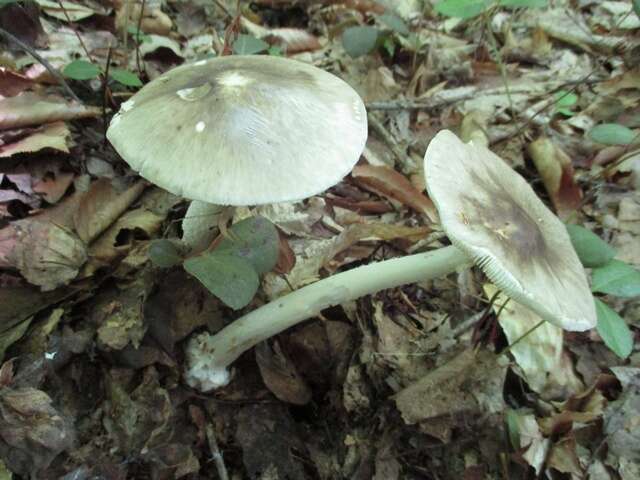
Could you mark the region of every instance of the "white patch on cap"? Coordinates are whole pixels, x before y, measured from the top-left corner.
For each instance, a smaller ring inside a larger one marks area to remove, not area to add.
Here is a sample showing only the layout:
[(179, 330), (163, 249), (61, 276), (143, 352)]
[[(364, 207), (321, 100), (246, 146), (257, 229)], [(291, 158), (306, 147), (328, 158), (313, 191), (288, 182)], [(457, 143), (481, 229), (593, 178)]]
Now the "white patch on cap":
[(119, 122), (121, 118), (121, 115), (118, 113), (112, 117), (110, 124), (110, 127), (112, 127), (116, 126)]
[(176, 92), (179, 97), (184, 100), (191, 100), (190, 96), (193, 92), (196, 89), (192, 88), (184, 88), (186, 89), (181, 89)]
[(252, 79), (238, 72), (229, 72), (220, 76), (219, 80), (218, 80), (221, 85), (229, 87), (241, 87), (251, 83)]
[(200, 133), (201, 132), (204, 130), (205, 126), (206, 126), (204, 121), (199, 121), (196, 125), (195, 130), (196, 128), (196, 132)]
[(208, 62), (205, 60), (201, 60), (196, 62), (193, 64), (196, 66), (202, 66), (206, 64)]
[(123, 113), (128, 111), (133, 107), (135, 102), (133, 99), (129, 99), (128, 101), (124, 102), (121, 106), (120, 111)]

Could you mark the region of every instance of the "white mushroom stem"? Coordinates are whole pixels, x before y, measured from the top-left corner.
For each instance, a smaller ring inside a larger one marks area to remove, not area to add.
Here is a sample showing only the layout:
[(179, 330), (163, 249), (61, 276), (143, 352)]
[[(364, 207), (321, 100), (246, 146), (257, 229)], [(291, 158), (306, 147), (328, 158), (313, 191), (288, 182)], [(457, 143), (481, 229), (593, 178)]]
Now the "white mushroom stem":
[(437, 250), (384, 261), (363, 266), (334, 275), (302, 288), (273, 301), (236, 320), (213, 336), (206, 333), (193, 338), (187, 350), (189, 364), (186, 381), (191, 385), (205, 391), (226, 385), (230, 378), (227, 367), (243, 353), (257, 344), (307, 319), (318, 315), (323, 309), (357, 299), (362, 296), (402, 285), (441, 277), (473, 263), (469, 257), (452, 245)]
[(208, 247), (214, 239), (217, 233), (218, 218), (225, 207), (211, 203), (194, 200), (190, 203), (182, 223), (183, 234), (182, 239), (185, 245), (189, 247), (190, 251), (201, 251)]

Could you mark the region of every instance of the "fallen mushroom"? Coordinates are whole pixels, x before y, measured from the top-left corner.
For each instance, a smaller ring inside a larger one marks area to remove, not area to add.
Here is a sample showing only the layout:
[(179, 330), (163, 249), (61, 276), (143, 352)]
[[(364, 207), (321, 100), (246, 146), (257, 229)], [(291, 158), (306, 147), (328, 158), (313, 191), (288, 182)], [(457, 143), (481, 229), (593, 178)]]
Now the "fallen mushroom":
[[(126, 162), (144, 178), (173, 193), (195, 201), (186, 214), (197, 224), (184, 224), (185, 230), (198, 230), (197, 219), (219, 213), (218, 205), (242, 206), (300, 200), (317, 194), (336, 184), (349, 173), (363, 151), (367, 136), (367, 119), (364, 104), (356, 92), (340, 78), (313, 66), (289, 59), (269, 56), (225, 56), (177, 67), (147, 84), (122, 106), (111, 122), (106, 136)], [(202, 235), (195, 234), (190, 242), (202, 245)]]
[(449, 131), (442, 131), (430, 143), (424, 158), (425, 176), (428, 191), (438, 210), (443, 228), (453, 245), (432, 251), (370, 264), (331, 276), (273, 301), (241, 317), (213, 336), (206, 333), (193, 337), (187, 348), (188, 366), (186, 378), (189, 384), (205, 391), (225, 385), (230, 377), (227, 367), (245, 351), (262, 341), (306, 319), (314, 316), (327, 307), (347, 302), (367, 294), (409, 283), (437, 278), (476, 263), (497, 287), (514, 300), (528, 307), (544, 319), (567, 330), (584, 331), (596, 325), (595, 308), (583, 268), (573, 248), (563, 224), (539, 199), (525, 180), (488, 149), (471, 143), (465, 144)]

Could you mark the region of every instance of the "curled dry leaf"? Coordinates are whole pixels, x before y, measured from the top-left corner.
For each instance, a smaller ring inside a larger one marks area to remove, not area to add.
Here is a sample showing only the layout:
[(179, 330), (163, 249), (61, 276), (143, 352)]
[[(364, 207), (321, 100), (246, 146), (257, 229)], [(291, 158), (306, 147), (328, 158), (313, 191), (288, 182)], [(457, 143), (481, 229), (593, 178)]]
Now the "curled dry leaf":
[(0, 146), (0, 158), (9, 157), (18, 153), (29, 153), (39, 151), (43, 149), (48, 148), (68, 153), (67, 141), (71, 133), (63, 121), (57, 121), (53, 123), (43, 125), (35, 130), (29, 135), (17, 141)]
[(80, 268), (88, 258), (85, 245), (72, 231), (49, 220), (34, 217), (18, 221), (2, 230), (0, 245), (11, 250), (5, 254), (7, 263), (19, 270), (26, 280), (35, 285), (40, 286), (43, 291), (49, 291), (68, 283), (76, 277)]
[(262, 342), (255, 348), (256, 360), (263, 380), (268, 389), (279, 399), (284, 402), (299, 405), (305, 405), (312, 399), (312, 393), (304, 378), (299, 373), (294, 362), (282, 349), (278, 341), (274, 341), (272, 349), (267, 342)]
[(52, 405), (52, 399), (42, 391), (31, 388), (10, 389), (6, 387), (0, 394), (0, 453), (3, 460), (13, 473), (32, 478), (42, 478), (37, 473), (45, 469), (57, 455), (71, 446), (73, 441), (73, 432), (68, 423), (57, 411)]
[(436, 222), (438, 218), (436, 210), (431, 200), (415, 188), (409, 180), (397, 171), (388, 167), (367, 165), (357, 165), (352, 171), (351, 175), (354, 181), (360, 186), (370, 191), (398, 201), (411, 208), (426, 215), (430, 221)]
[(79, 206), (75, 213), (73, 218), (75, 229), (79, 237), (89, 245), (95, 238), (114, 222), (140, 195), (148, 184), (141, 180), (122, 191), (114, 187), (109, 179), (99, 179), (91, 185), (90, 189), (83, 196)]
[(65, 120), (93, 117), (100, 116), (100, 109), (96, 107), (88, 107), (74, 101), (66, 101), (62, 98), (51, 96), (43, 96), (30, 92), (25, 92), (17, 96), (0, 100), (0, 130)]
[(292, 54), (307, 51), (312, 51), (320, 49), (321, 45), (317, 37), (310, 33), (304, 30), (296, 28), (266, 28), (256, 24), (244, 17), (241, 18), (242, 27), (246, 29), (251, 35), (264, 40), (270, 44), (279, 46), (287, 54)]
[[(540, 394), (542, 398), (549, 400), (564, 399), (582, 390), (584, 386), (575, 373), (570, 358), (563, 351), (563, 332), (561, 328), (546, 322), (529, 333), (527, 333), (542, 320), (534, 312), (512, 300), (505, 304), (507, 298), (504, 294), (500, 293), (492, 306), (496, 312), (500, 311), (499, 322), (506, 335), (509, 344), (517, 343), (511, 348), (511, 352), (522, 372), (521, 374), (527, 382), (532, 390)], [(484, 287), (487, 298), (493, 297), (498, 291), (494, 285), (487, 283)]]
[(12, 97), (17, 95), (32, 86), (33, 82), (31, 79), (19, 73), (13, 71), (5, 67), (0, 67), (0, 96), (7, 97)]
[(548, 138), (542, 137), (528, 145), (527, 149), (535, 165), (543, 180), (546, 189), (550, 196), (559, 216), (565, 218), (579, 207), (583, 196), (582, 191), (575, 181), (574, 176), (574, 171), (570, 157), (557, 145)]
[[(116, 9), (116, 28), (120, 31), (126, 31), (127, 27), (133, 25), (137, 26), (140, 21), (140, 30), (145, 33), (165, 36), (169, 35), (173, 25), (172, 19), (159, 8), (150, 7), (149, 5), (145, 6), (143, 11), (140, 5), (127, 1), (118, 0), (113, 3)], [(141, 20), (140, 17), (141, 13), (143, 14)]]

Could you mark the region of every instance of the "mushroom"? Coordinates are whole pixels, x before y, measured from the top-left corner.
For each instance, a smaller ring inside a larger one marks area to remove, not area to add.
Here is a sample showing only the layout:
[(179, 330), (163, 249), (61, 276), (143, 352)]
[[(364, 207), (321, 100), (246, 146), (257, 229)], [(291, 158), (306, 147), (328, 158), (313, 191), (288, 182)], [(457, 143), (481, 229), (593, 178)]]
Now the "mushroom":
[(543, 319), (567, 330), (584, 331), (596, 325), (595, 307), (583, 268), (572, 246), (564, 225), (541, 201), (523, 178), (485, 147), (460, 141), (453, 133), (445, 130), (438, 133), (429, 146), (424, 158), (425, 177), (428, 191), (438, 210), (443, 228), (453, 245), (435, 250), (371, 264), (334, 275), (279, 298), (241, 317), (213, 336), (206, 333), (193, 337), (187, 349), (189, 364), (186, 377), (189, 384), (204, 391), (225, 385), (230, 377), (227, 368), (242, 353), (258, 343), (308, 318), (315, 316), (324, 308), (356, 299), (361, 296), (405, 284), (437, 278), (473, 264), (478, 265), (495, 285), (514, 300), (531, 309)]
[[(363, 151), (367, 136), (367, 119), (364, 104), (356, 92), (340, 78), (313, 66), (285, 58), (261, 56), (225, 56), (177, 67), (150, 82), (124, 104), (111, 122), (106, 136), (124, 160), (143, 177), (174, 194), (194, 200), (186, 216), (194, 219), (221, 211), (218, 206), (241, 206), (301, 200), (319, 193), (336, 184), (349, 173)], [(186, 222), (186, 230), (198, 228)]]

